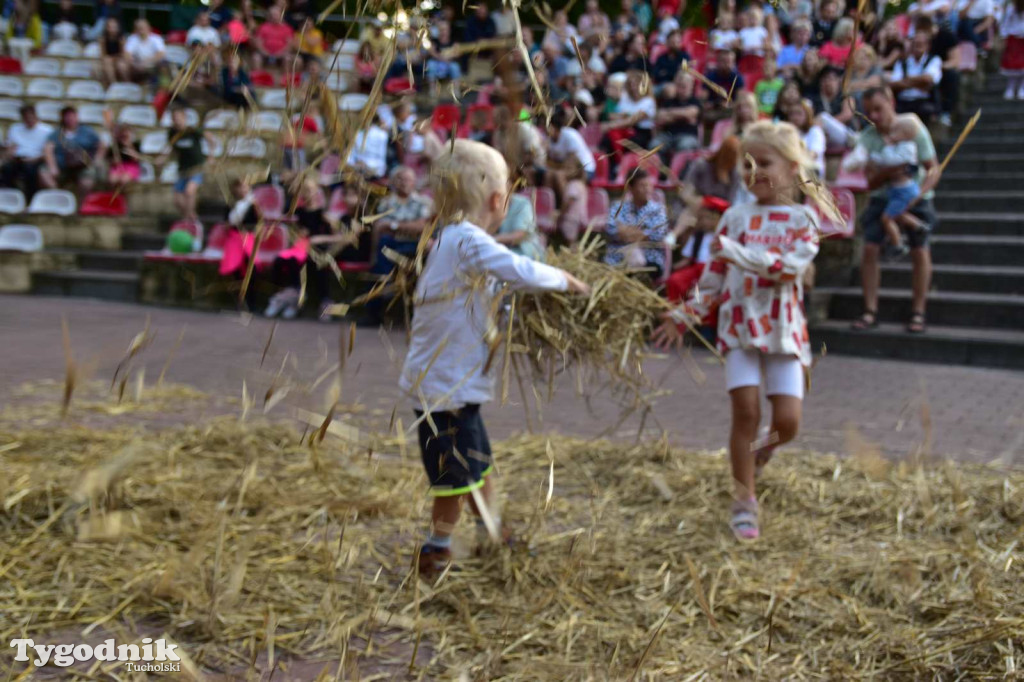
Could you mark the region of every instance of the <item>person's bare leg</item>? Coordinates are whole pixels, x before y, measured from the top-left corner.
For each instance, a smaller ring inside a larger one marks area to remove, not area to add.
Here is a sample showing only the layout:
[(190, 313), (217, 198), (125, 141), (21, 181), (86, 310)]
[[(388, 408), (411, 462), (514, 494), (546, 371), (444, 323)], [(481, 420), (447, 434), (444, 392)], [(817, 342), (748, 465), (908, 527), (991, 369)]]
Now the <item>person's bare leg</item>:
[(198, 188), (198, 183), (190, 181), (185, 187), (184, 198), (184, 211), (186, 219), (193, 220), (197, 220), (197, 213), (196, 209)]
[(884, 230), (891, 246), (896, 247), (900, 246), (903, 242), (903, 238), (894, 218), (883, 214), (880, 219)]
[(930, 287), (932, 274), (932, 264), (930, 250), (926, 247), (911, 248), (912, 276), (912, 311), (917, 314), (924, 315), (926, 310), (927, 294)]
[(879, 257), (880, 248), (878, 244), (865, 243), (862, 251), (861, 276), (865, 311), (878, 312), (878, 292), (880, 280)]
[(103, 57), (101, 61), (102, 82), (104, 86), (108, 86), (116, 80), (117, 74), (114, 59), (110, 57)]
[(773, 434), (774, 448), (793, 440), (797, 435), (801, 421), (802, 411), (802, 400), (794, 396), (784, 395), (769, 396), (769, 400), (772, 404), (772, 413), (771, 432)]
[(733, 389), (730, 393), (732, 408), (732, 421), (729, 448), (735, 500), (744, 501), (754, 499), (756, 494), (754, 478), (755, 467), (754, 456), (751, 450), (751, 445), (755, 439), (760, 421), (760, 399), (758, 386), (747, 386)]
[(126, 82), (131, 80), (131, 70), (127, 61), (123, 59), (117, 59), (115, 62), (116, 73), (118, 81)]
[(918, 218), (908, 211), (895, 217), (895, 222), (900, 225), (909, 229), (918, 230), (923, 226), (923, 222)]
[(188, 219), (185, 211), (186, 203), (184, 192), (174, 192), (173, 197), (176, 210), (183, 219)]
[(44, 168), (39, 173), (39, 181), (43, 188), (50, 189), (56, 189), (58, 186), (57, 179), (49, 170)]
[(463, 496), (456, 495), (452, 496), (434, 497), (431, 519), (431, 533), (434, 537), (443, 538), (450, 537), (459, 519), (461, 512)]

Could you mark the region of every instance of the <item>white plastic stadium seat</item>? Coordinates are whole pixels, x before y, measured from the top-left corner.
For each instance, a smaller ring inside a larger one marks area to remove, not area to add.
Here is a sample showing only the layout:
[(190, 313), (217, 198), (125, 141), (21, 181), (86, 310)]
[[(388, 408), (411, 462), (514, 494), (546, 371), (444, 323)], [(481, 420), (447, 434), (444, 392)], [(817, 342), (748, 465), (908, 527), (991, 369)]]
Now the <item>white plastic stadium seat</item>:
[(159, 178), (159, 182), (162, 184), (170, 184), (176, 182), (178, 178), (178, 167), (177, 162), (170, 162), (162, 168)]
[(179, 45), (167, 45), (165, 49), (165, 59), (169, 62), (178, 66), (184, 66), (189, 60), (191, 56), (188, 49)]
[(205, 119), (204, 127), (209, 130), (219, 130), (232, 129), (238, 126), (240, 120), (237, 112), (229, 109), (218, 109), (208, 112)]
[(24, 74), (28, 76), (57, 77), (61, 74), (61, 64), (59, 60), (52, 58), (32, 58), (24, 68)]
[(82, 56), (82, 48), (75, 40), (54, 40), (47, 46), (45, 51), (48, 56), (54, 57), (77, 58)]
[(230, 140), (227, 148), (229, 156), (234, 157), (257, 158), (264, 158), (267, 154), (267, 150), (265, 142), (259, 138), (245, 137), (237, 137)]
[(26, 91), (27, 97), (53, 99), (57, 100), (63, 98), (65, 94), (64, 84), (59, 80), (52, 78), (33, 78), (28, 84)]
[(71, 216), (78, 210), (74, 193), (64, 190), (41, 190), (34, 195), (28, 209), (29, 214), (52, 214), (64, 216)]
[(25, 196), (19, 189), (0, 189), (0, 213), (12, 214), (16, 214), (24, 212), (26, 205)]
[(106, 110), (105, 105), (99, 104), (83, 104), (78, 107), (79, 123), (94, 125), (102, 125), (106, 122), (104, 114)]
[(35, 43), (33, 39), (29, 38), (8, 38), (7, 45), (10, 55), (18, 60), (24, 65), (30, 59), (31, 53), (35, 48)]
[(132, 83), (119, 83), (112, 83), (107, 90), (105, 97), (106, 101), (118, 101), (136, 103), (142, 102), (143, 96), (143, 91), (140, 85)]
[(268, 89), (260, 93), (259, 102), (260, 107), (268, 109), (285, 109), (287, 105), (287, 91), (284, 89)]
[(24, 86), (19, 78), (11, 76), (0, 76), (0, 96), (7, 97), (21, 97), (24, 93)]
[(361, 111), (364, 107), (369, 99), (368, 95), (359, 93), (351, 93), (342, 96), (338, 101), (339, 107), (342, 111)]
[(83, 50), (82, 56), (86, 58), (97, 59), (102, 56), (102, 51), (98, 42), (92, 42), (87, 44), (86, 44)]
[(336, 60), (332, 57), (331, 59), (333, 63), (333, 70), (343, 72), (351, 72), (355, 70), (355, 57), (350, 54), (339, 54)]
[(348, 77), (343, 73), (337, 70), (331, 72), (325, 77), (324, 82), (327, 88), (335, 92), (341, 93), (346, 91), (348, 87)]
[(143, 136), (140, 143), (140, 150), (143, 154), (152, 155), (157, 155), (161, 153), (166, 149), (168, 140), (168, 135), (166, 131), (149, 132)]
[(213, 145), (211, 146), (204, 137), (201, 143), (201, 151), (209, 157), (221, 157), (224, 153), (225, 146), (223, 140), (218, 136), (212, 134), (213, 141)]
[(142, 161), (140, 164), (140, 169), (139, 182), (147, 184), (155, 182), (156, 178), (154, 167), (150, 162)]
[(103, 101), (106, 97), (106, 92), (103, 86), (99, 81), (93, 80), (76, 80), (69, 84), (66, 93), (66, 98), (74, 100), (80, 100)]
[[(194, 109), (190, 108), (186, 108), (185, 111), (186, 121), (186, 125), (190, 127), (195, 127), (199, 125), (200, 119), (198, 112)], [(170, 127), (172, 123), (171, 111), (168, 108), (164, 113), (160, 119), (159, 125), (162, 127)]]
[(0, 99), (0, 120), (20, 121), (20, 107), (24, 104), (20, 100), (4, 99)]
[(43, 236), (38, 227), (28, 225), (12, 224), (0, 228), (0, 251), (37, 252), (43, 250)]
[(278, 112), (258, 112), (254, 119), (254, 128), (258, 131), (277, 132), (283, 127), (283, 117)]
[(62, 101), (43, 100), (36, 103), (35, 108), (37, 115), (41, 121), (52, 123), (59, 123), (61, 112), (65, 105)]
[(62, 75), (67, 78), (86, 79), (90, 79), (94, 77), (95, 73), (95, 63), (90, 60), (76, 60), (65, 61), (62, 68)]
[(332, 46), (332, 52), (339, 52), (347, 54), (356, 55), (359, 50), (359, 40), (349, 40), (339, 39)]
[(117, 119), (118, 123), (132, 126), (152, 128), (157, 126), (157, 119), (155, 110), (151, 106), (145, 105), (126, 105), (120, 109)]

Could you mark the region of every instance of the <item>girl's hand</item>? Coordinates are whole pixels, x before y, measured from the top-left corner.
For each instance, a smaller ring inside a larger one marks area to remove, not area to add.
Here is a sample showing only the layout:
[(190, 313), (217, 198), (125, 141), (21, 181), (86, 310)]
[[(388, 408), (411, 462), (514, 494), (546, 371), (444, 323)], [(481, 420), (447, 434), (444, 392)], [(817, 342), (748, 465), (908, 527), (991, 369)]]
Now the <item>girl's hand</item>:
[(571, 293), (585, 295), (589, 295), (591, 290), (589, 285), (583, 282), (567, 272), (563, 270), (562, 273), (565, 277), (567, 281), (567, 290)]
[(679, 330), (677, 324), (666, 314), (663, 315), (663, 321), (659, 327), (653, 332), (651, 339), (654, 345), (657, 349), (667, 351), (682, 346), (683, 335)]

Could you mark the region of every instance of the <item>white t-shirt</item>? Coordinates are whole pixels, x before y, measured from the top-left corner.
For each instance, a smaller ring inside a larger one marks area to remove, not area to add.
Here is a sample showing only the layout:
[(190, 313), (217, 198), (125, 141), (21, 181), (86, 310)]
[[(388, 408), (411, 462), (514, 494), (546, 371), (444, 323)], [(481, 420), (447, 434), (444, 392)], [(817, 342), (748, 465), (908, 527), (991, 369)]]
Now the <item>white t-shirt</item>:
[(676, 17), (670, 15), (661, 20), (658, 27), (659, 38), (661, 42), (666, 42), (669, 34), (673, 31), (681, 28), (680, 24)]
[(125, 46), (125, 53), (129, 55), (133, 60), (143, 62), (149, 62), (165, 51), (165, 45), (164, 41), (160, 36), (151, 33), (146, 39), (142, 39), (138, 35), (133, 33), (126, 39)]
[(195, 43), (206, 46), (220, 46), (221, 44), (219, 32), (211, 26), (206, 27), (196, 26), (192, 26), (188, 31), (186, 37), (186, 45), (192, 45)]
[(33, 128), (29, 129), (20, 121), (11, 126), (8, 132), (7, 145), (13, 148), (14, 157), (25, 159), (34, 159), (42, 156), (45, 144), (54, 131), (52, 126), (38, 121)]
[(557, 160), (563, 160), (574, 155), (580, 163), (585, 173), (596, 172), (596, 164), (593, 154), (580, 133), (575, 129), (568, 127), (562, 127), (558, 139), (553, 141), (550, 147), (550, 155)]
[(764, 56), (766, 47), (769, 40), (769, 35), (766, 29), (762, 26), (742, 28), (739, 32), (739, 37), (741, 45), (741, 51), (745, 54), (749, 54), (759, 56)]
[(656, 103), (653, 97), (647, 96), (635, 101), (630, 98), (628, 94), (623, 94), (617, 106), (616, 113), (623, 114), (627, 116), (631, 116), (639, 112), (643, 114), (644, 118), (634, 125), (639, 128), (649, 129), (654, 127), (656, 112)]
[[(939, 57), (926, 54), (922, 59), (918, 60), (911, 55), (904, 60), (895, 62), (892, 73), (892, 81), (898, 81), (906, 78), (927, 75), (935, 85), (939, 84), (942, 78), (942, 63)], [(925, 99), (932, 97), (930, 93), (919, 89), (911, 88), (901, 91), (896, 98), (906, 101)], [(904, 72), (904, 62), (907, 66)]]
[(990, 16), (995, 16), (996, 12), (996, 3), (992, 0), (977, 0), (968, 8), (970, 0), (959, 0), (956, 6), (956, 11), (959, 12), (966, 8), (967, 10), (967, 18), (973, 20), (980, 20)]
[(733, 49), (736, 43), (739, 38), (739, 34), (735, 30), (731, 29), (726, 30), (720, 29), (713, 29), (710, 33), (711, 50), (729, 49)]
[(366, 166), (375, 177), (383, 177), (387, 169), (387, 159), (388, 133), (374, 125), (366, 131), (358, 131), (348, 162), (351, 166), (361, 162)]
[(817, 125), (812, 125), (807, 132), (802, 135), (804, 143), (815, 160), (816, 168), (820, 177), (824, 178), (825, 172), (825, 160), (826, 140), (823, 130)]

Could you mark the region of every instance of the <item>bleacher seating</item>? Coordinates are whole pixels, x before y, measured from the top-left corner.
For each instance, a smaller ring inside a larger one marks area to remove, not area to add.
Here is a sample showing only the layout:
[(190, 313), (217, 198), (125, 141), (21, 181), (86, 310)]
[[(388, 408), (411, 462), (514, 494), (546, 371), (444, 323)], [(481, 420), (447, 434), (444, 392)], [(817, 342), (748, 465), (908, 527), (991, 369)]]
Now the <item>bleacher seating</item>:
[(143, 99), (143, 91), (140, 85), (132, 83), (119, 83), (113, 83), (107, 88), (105, 96), (106, 101), (111, 102), (117, 102), (140, 103)]
[(209, 130), (215, 130), (234, 129), (239, 125), (240, 119), (237, 112), (229, 109), (217, 109), (207, 113), (204, 123), (204, 127)]
[(94, 77), (96, 70), (96, 62), (92, 60), (76, 60), (65, 61), (62, 68), (62, 76), (66, 78), (83, 79), (90, 79)]
[(0, 76), (0, 96), (5, 97), (21, 97), (24, 93), (24, 86), (20, 78), (12, 76)]
[(20, 121), (20, 108), (23, 103), (19, 100), (5, 99), (0, 99), (0, 120), (16, 121)]
[(340, 110), (353, 112), (362, 111), (368, 100), (368, 96), (360, 93), (349, 93), (343, 95), (339, 98), (338, 105)]
[(190, 60), (190, 53), (188, 49), (179, 45), (167, 45), (165, 49), (165, 57), (167, 61), (178, 66), (183, 66)]
[(157, 123), (156, 111), (150, 105), (129, 105), (121, 108), (118, 114), (117, 119), (118, 123), (131, 126), (149, 128), (156, 127)]
[(26, 207), (26, 202), (24, 194), (19, 189), (0, 189), (0, 213), (8, 214), (12, 215), (24, 212)]
[(280, 113), (274, 112), (258, 112), (254, 118), (254, 128), (258, 131), (276, 131), (280, 130), (283, 124), (283, 119)]
[(39, 228), (32, 225), (12, 224), (0, 227), (0, 251), (12, 251), (29, 253), (42, 251), (44, 244), (43, 235)]
[(34, 98), (41, 98), (58, 100), (64, 97), (65, 91), (64, 84), (59, 80), (52, 78), (33, 78), (28, 84), (26, 91), (26, 96)]
[(124, 193), (114, 192), (94, 192), (85, 197), (79, 209), (80, 215), (105, 216), (124, 216), (127, 212), (127, 201)]
[(176, 182), (178, 178), (178, 166), (177, 162), (171, 161), (162, 167), (159, 177), (159, 182), (162, 184), (170, 184)]
[(82, 47), (77, 41), (71, 40), (54, 40), (48, 44), (45, 50), (46, 55), (52, 57), (77, 58), (82, 56)]
[(36, 113), (40, 120), (50, 123), (59, 123), (61, 112), (65, 105), (65, 102), (47, 100), (43, 100), (35, 103)]
[(58, 59), (52, 58), (32, 58), (24, 67), (24, 74), (29, 76), (52, 77), (58, 77), (61, 73), (61, 63)]
[(91, 125), (102, 125), (104, 122), (104, 114), (106, 107), (101, 104), (82, 104), (77, 107), (79, 119), (80, 123)]
[(33, 197), (26, 211), (30, 214), (49, 214), (63, 216), (68, 216), (76, 214), (77, 204), (75, 195), (68, 191), (56, 189), (39, 190)]
[[(200, 124), (200, 117), (198, 113), (195, 109), (189, 107), (185, 109), (186, 126), (195, 127)], [(172, 124), (172, 116), (170, 110), (166, 110), (160, 118), (159, 125), (162, 127), (170, 127)]]
[(588, 223), (593, 226), (594, 230), (602, 231), (606, 228), (610, 209), (610, 199), (607, 191), (601, 188), (593, 187), (588, 189), (587, 202), (587, 207)]
[(282, 188), (274, 185), (263, 185), (253, 188), (253, 194), (254, 202), (260, 209), (265, 217), (273, 219), (280, 218), (283, 214), (285, 207), (285, 196)]
[(98, 42), (92, 42), (85, 45), (83, 49), (82, 56), (86, 58), (99, 59), (102, 54), (101, 48)]
[[(248, 137), (235, 137), (230, 140), (227, 146), (227, 154), (232, 157), (251, 158), (265, 158), (267, 154), (266, 142), (258, 138)], [(221, 155), (211, 151), (212, 157)]]
[(261, 92), (259, 98), (259, 104), (261, 108), (272, 109), (285, 109), (287, 105), (287, 91), (284, 89), (266, 89)]
[(168, 139), (168, 135), (166, 131), (159, 131), (145, 134), (141, 139), (140, 144), (140, 150), (143, 154), (150, 155), (156, 155), (162, 153), (167, 146)]
[(68, 99), (77, 100), (81, 100), (102, 101), (106, 99), (106, 92), (103, 86), (99, 81), (93, 80), (75, 80), (68, 85), (66, 95)]

